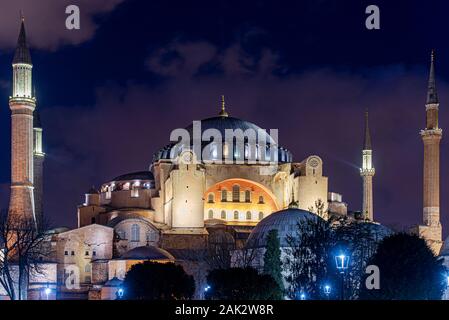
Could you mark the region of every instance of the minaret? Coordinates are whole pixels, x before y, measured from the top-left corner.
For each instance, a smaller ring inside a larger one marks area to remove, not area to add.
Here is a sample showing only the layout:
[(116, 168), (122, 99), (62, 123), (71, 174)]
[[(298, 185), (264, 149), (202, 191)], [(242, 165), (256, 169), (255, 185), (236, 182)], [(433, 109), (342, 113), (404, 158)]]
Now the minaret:
[(375, 170), (372, 164), (372, 152), (371, 139), (369, 127), (368, 114), (368, 110), (365, 113), (365, 127), (364, 144), (362, 152), (362, 167), (360, 170), (360, 174), (363, 180), (363, 197), (362, 212), (365, 218), (373, 222), (373, 190), (372, 183)]
[(33, 135), (34, 139), (33, 158), (34, 180), (34, 189), (35, 211), (35, 215), (38, 228), (42, 227), (43, 217), (43, 169), (45, 154), (43, 151), (43, 145), (42, 141), (43, 135), (43, 131), (38, 110), (39, 109), (35, 109), (34, 113), (33, 124)]
[(418, 227), (418, 235), (427, 240), (428, 244), (437, 255), (442, 245), (442, 229), (440, 221), (439, 181), (440, 155), (440, 141), (442, 137), (442, 129), (439, 128), (438, 121), (438, 116), (439, 102), (436, 88), (435, 73), (435, 55), (432, 49), (426, 104), (426, 128), (420, 132), (423, 141), (424, 147), (423, 180), (423, 224)]
[(34, 187), (33, 182), (33, 114), (36, 105), (36, 101), (32, 93), (32, 65), (30, 53), (27, 46), (24, 19), (22, 18), (19, 36), (17, 46), (12, 64), (13, 72), (13, 92), (9, 99), (9, 104), (11, 112), (11, 192), (8, 216), (15, 221), (25, 218), (35, 223), (34, 196), (33, 191)]

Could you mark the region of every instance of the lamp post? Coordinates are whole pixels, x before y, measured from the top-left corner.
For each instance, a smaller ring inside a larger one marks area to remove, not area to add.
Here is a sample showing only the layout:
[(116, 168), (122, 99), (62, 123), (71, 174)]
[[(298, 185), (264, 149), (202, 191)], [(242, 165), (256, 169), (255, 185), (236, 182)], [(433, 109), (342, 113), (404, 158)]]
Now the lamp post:
[(340, 272), (341, 276), (341, 300), (345, 300), (344, 293), (344, 284), (345, 286), (344, 278), (345, 272), (348, 268), (349, 264), (349, 256), (344, 254), (345, 253), (339, 253), (341, 254), (335, 256), (336, 267), (339, 272)]
[(124, 294), (124, 290), (123, 288), (119, 288), (117, 292), (118, 299), (120, 300), (122, 299)]
[(331, 294), (331, 286), (327, 284), (324, 287), (324, 292), (328, 300), (329, 300), (330, 292)]
[(305, 293), (301, 293), (300, 296), (300, 300), (306, 300), (306, 296)]
[(44, 292), (46, 296), (46, 300), (49, 300), (49, 296), (51, 292), (51, 289), (48, 287), (46, 287), (44, 291)]

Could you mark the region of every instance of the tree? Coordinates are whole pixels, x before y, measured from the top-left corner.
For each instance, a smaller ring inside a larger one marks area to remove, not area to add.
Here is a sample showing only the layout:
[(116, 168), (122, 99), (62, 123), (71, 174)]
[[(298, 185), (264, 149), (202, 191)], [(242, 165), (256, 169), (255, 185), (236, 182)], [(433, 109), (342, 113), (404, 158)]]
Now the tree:
[(124, 299), (135, 300), (182, 300), (189, 299), (193, 296), (195, 289), (195, 285), (193, 277), (186, 274), (182, 267), (173, 263), (158, 263), (146, 261), (145, 262), (133, 265), (126, 275), (124, 281)]
[(316, 219), (309, 219), (298, 222), (296, 230), (291, 234), (287, 235), (287, 245), (284, 263), (287, 274), (286, 279), (289, 285), (287, 289), (287, 293), (291, 299), (297, 299), (299, 293), (306, 293), (312, 299), (321, 299), (323, 296), (322, 284), (328, 277), (329, 267), (332, 260), (330, 255), (332, 244), (332, 237), (330, 225), (323, 219), (316, 217)]
[(23, 300), (27, 298), (27, 294), (29, 278), (31, 274), (36, 275), (45, 274), (42, 262), (51, 255), (51, 251), (47, 235), (44, 231), (48, 225), (47, 221), (42, 228), (37, 229), (36, 224), (32, 220), (16, 218), (11, 220), (4, 211), (0, 216), (0, 284), (3, 288), (11, 300)]
[(282, 291), (274, 279), (270, 275), (264, 274), (260, 274), (253, 268), (248, 267), (244, 268), (214, 269), (207, 275), (207, 282), (210, 288), (205, 297), (206, 299), (221, 300), (278, 300), (282, 299)]
[(385, 238), (379, 245), (376, 252), (370, 260), (368, 264), (378, 266), (380, 271), (380, 289), (375, 289), (369, 290), (363, 285), (360, 299), (390, 300), (420, 300), (441, 299), (442, 294), (445, 287), (445, 270), (440, 261), (433, 254), (427, 245), (425, 241), (417, 236), (404, 233), (399, 233)]
[(266, 274), (271, 275), (278, 285), (281, 290), (285, 289), (283, 285), (282, 266), (281, 258), (280, 241), (278, 235), (278, 229), (273, 229), (268, 232), (266, 243), (266, 250), (264, 254), (264, 265), (263, 272)]

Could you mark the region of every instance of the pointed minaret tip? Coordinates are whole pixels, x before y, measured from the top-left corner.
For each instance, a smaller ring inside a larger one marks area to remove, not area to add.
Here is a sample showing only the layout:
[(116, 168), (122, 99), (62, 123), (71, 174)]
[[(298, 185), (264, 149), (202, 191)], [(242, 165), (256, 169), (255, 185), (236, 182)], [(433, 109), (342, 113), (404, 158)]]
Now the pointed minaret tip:
[(31, 57), (29, 49), (27, 44), (25, 27), (24, 18), (22, 14), (21, 16), (21, 23), (19, 35), (13, 61), (13, 64), (18, 64), (20, 63), (32, 65)]
[(427, 96), (426, 100), (426, 104), (437, 104), (439, 103), (436, 86), (435, 71), (435, 51), (433, 48), (431, 51), (431, 59), (429, 75), (428, 84)]
[(369, 118), (368, 109), (366, 109), (365, 112), (365, 127), (364, 146), (364, 150), (372, 150), (371, 139), (369, 127)]
[(228, 117), (228, 114), (225, 109), (225, 98), (223, 94), (221, 97), (221, 110), (219, 114), (220, 116), (224, 117)]

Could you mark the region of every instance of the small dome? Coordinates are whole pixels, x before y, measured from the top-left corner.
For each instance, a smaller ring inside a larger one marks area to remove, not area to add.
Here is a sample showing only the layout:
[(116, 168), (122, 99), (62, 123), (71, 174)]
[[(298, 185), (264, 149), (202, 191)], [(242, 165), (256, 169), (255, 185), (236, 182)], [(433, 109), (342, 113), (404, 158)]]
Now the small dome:
[(113, 278), (107, 281), (104, 285), (106, 287), (120, 287), (123, 283), (124, 282), (116, 277), (113, 277)]
[(443, 245), (440, 252), (440, 256), (449, 256), (449, 237), (447, 237), (443, 244)]
[(174, 260), (174, 257), (170, 253), (163, 249), (153, 246), (141, 246), (130, 250), (124, 253), (118, 260)]
[(93, 186), (87, 191), (86, 195), (87, 194), (99, 194), (98, 190)]
[(140, 171), (138, 172), (128, 173), (116, 177), (111, 181), (120, 181), (139, 180), (148, 180), (153, 181), (154, 179), (154, 175), (149, 171)]
[(259, 222), (257, 225), (252, 231), (247, 241), (246, 247), (253, 248), (264, 247), (266, 244), (266, 238), (269, 232), (274, 229), (278, 230), (278, 234), (280, 241), (280, 247), (288, 247), (287, 238), (288, 234), (294, 236), (298, 232), (297, 224), (302, 222), (311, 221), (316, 221), (321, 218), (315, 214), (311, 213), (311, 212), (295, 208), (289, 208), (271, 214)]

